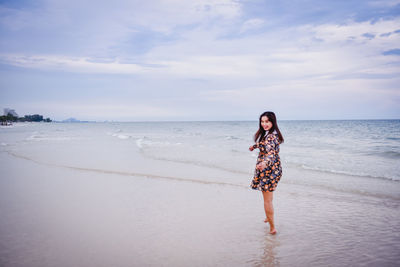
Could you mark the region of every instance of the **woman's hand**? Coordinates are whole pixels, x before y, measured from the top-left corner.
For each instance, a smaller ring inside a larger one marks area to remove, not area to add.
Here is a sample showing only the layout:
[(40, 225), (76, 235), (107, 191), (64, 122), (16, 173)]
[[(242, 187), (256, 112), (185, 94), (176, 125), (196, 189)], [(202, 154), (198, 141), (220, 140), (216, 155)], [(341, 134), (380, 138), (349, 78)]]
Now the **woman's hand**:
[(253, 151), (254, 149), (253, 145), (252, 147), (251, 145), (249, 148), (250, 151)]
[(265, 161), (264, 161), (260, 162), (260, 163), (256, 165), (256, 168), (261, 171), (267, 167), (267, 165)]

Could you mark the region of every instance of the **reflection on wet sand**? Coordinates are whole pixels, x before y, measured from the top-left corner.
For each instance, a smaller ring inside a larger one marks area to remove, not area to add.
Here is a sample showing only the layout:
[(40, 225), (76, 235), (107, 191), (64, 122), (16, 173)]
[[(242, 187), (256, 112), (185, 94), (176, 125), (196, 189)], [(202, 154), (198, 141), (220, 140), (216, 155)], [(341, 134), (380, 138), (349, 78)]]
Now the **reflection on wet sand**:
[(262, 236), (260, 236), (260, 248), (259, 252), (254, 258), (246, 262), (250, 266), (263, 267), (267, 266), (268, 267), (272, 267), (280, 266), (280, 260), (277, 253), (280, 245), (279, 234), (273, 235), (269, 234), (269, 226), (266, 226)]
[(277, 249), (280, 245), (279, 240), (279, 233), (275, 235), (273, 235), (269, 234), (269, 227), (268, 225), (265, 229), (264, 234), (263, 245), (263, 251), (261, 251), (262, 255), (261, 253), (260, 262), (255, 266), (280, 266), (280, 262), (278, 257), (277, 256)]

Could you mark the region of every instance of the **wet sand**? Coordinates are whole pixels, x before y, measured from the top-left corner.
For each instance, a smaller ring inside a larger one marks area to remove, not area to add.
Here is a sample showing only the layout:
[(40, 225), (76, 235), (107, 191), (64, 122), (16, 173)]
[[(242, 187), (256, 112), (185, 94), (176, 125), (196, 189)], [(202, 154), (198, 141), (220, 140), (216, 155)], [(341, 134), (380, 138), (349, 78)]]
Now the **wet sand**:
[(356, 195), (344, 192), (327, 190), (283, 182), (279, 185), (274, 198), (278, 234), (274, 236), (268, 234), (268, 226), (262, 222), (264, 218), (261, 193), (251, 190), (247, 186), (205, 183), (109, 173), (101, 173), (40, 164), (5, 153), (0, 153), (2, 165), (6, 167), (0, 180), (0, 266), (175, 266), (322, 266), (396, 266), (400, 259), (399, 201), (370, 196)]

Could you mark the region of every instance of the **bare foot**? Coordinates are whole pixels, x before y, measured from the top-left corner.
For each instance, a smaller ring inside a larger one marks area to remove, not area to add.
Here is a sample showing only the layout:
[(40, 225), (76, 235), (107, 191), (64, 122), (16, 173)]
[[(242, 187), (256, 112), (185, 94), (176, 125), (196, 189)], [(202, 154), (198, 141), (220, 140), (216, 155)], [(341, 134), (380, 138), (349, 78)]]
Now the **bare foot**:
[(271, 229), (270, 232), (271, 235), (275, 235), (277, 233), (276, 229)]
[(266, 223), (268, 223), (269, 222), (267, 217), (264, 221)]

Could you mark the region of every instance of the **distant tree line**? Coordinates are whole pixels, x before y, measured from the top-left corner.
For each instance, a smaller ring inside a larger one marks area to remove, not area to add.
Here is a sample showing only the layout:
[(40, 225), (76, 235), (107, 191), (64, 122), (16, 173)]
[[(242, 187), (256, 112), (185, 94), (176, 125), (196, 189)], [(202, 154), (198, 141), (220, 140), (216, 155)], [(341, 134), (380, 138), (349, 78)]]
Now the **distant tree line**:
[(23, 117), (19, 117), (15, 116), (10, 113), (9, 113), (6, 115), (0, 116), (0, 120), (3, 125), (7, 123), (8, 122), (49, 122), (53, 121), (49, 118), (43, 119), (43, 116), (38, 114), (30, 115), (26, 115)]

